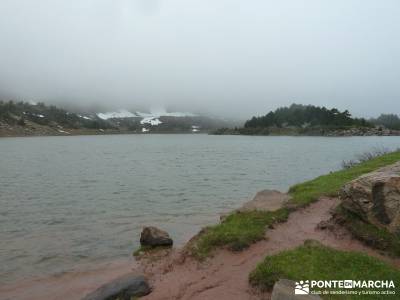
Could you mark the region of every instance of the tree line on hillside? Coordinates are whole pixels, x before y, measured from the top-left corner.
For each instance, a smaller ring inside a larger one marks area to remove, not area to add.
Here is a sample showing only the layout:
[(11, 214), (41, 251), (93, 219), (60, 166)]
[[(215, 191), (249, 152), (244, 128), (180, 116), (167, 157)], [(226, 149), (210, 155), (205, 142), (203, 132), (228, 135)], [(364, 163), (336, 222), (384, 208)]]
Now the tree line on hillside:
[(321, 107), (310, 105), (293, 104), (288, 107), (282, 107), (270, 112), (263, 116), (253, 118), (245, 122), (244, 128), (261, 128), (276, 127), (280, 128), (285, 127), (296, 127), (300, 128), (315, 127), (349, 127), (353, 126), (364, 127), (370, 127), (374, 125), (363, 118), (353, 118), (348, 110), (342, 111), (342, 112), (335, 108), (329, 109)]

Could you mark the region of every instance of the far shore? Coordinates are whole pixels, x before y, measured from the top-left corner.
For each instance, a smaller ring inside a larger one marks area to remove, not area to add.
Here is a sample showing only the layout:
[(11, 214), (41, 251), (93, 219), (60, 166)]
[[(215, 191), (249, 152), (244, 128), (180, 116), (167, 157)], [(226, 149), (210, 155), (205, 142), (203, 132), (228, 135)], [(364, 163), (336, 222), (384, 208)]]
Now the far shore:
[(16, 134), (5, 133), (0, 131), (0, 138), (24, 137), (57, 137), (80, 136), (95, 136), (118, 135), (148, 135), (163, 134), (167, 135), (176, 134), (189, 135), (208, 134), (208, 132), (195, 132), (197, 133), (181, 131), (172, 132), (147, 132), (145, 133), (133, 131), (103, 130), (104, 131), (94, 130), (69, 130), (68, 133), (52, 132), (28, 134), (14, 133)]
[(144, 132), (120, 130), (99, 130), (65, 129), (65, 132), (52, 131), (46, 132), (32, 132), (28, 133), (20, 132), (10, 132), (0, 131), (0, 138), (31, 137), (57, 137), (80, 136), (96, 136), (119, 135), (171, 135), (175, 134), (184, 135), (213, 135), (217, 136), (221, 135), (230, 136), (235, 136), (280, 137), (368, 137), (375, 136), (379, 137), (386, 136), (400, 136), (400, 131), (392, 131), (389, 133), (380, 134), (376, 133), (372, 134), (354, 134), (342, 133), (316, 134), (312, 133), (308, 134), (300, 134), (296, 132), (291, 132), (279, 133), (275, 132), (267, 134), (258, 133), (246, 134), (242, 134), (235, 132), (216, 133), (215, 131), (203, 131), (199, 132), (181, 131), (154, 131)]

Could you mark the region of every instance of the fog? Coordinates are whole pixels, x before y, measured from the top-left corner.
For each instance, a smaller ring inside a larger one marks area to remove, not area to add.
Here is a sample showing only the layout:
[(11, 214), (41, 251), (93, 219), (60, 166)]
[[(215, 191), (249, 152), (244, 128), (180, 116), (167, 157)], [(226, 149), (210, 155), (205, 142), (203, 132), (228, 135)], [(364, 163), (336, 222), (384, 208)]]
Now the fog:
[(0, 0), (0, 98), (7, 99), (43, 101), (48, 103), (130, 109), (141, 108), (164, 107), (171, 110), (203, 112), (222, 116), (243, 118), (263, 114), (276, 107), (293, 103), (313, 104), (348, 109), (356, 116), (375, 116), (382, 112), (400, 113), (400, 90), (398, 80), (400, 76), (400, 1), (336, 0), (284, 0), (278, 1), (196, 0)]

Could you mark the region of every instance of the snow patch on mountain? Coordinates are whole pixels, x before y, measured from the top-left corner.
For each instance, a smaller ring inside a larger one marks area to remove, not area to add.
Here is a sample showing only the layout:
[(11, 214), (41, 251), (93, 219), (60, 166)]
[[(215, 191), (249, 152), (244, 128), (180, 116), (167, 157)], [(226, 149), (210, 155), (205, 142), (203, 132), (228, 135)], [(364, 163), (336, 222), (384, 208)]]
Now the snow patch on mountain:
[(159, 118), (151, 117), (147, 117), (143, 118), (140, 122), (143, 126), (145, 124), (149, 124), (153, 126), (156, 126), (163, 123), (163, 122), (158, 119)]
[(186, 112), (168, 112), (163, 109), (153, 110), (149, 113), (139, 112), (135, 112), (133, 113), (124, 109), (122, 109), (116, 112), (97, 113), (96, 115), (100, 118), (104, 120), (115, 118), (126, 118), (139, 117), (143, 119), (139, 122), (143, 125), (148, 124), (154, 126), (159, 125), (163, 123), (159, 118), (163, 116), (172, 117), (192, 117), (196, 116), (195, 114)]
[(137, 117), (139, 116), (126, 110), (123, 109), (116, 112), (97, 113), (97, 116), (102, 119), (105, 120), (115, 118), (124, 118)]
[(91, 118), (83, 115), (78, 115), (79, 117), (87, 120), (93, 120)]
[(153, 110), (149, 113), (137, 112), (135, 112), (138, 116), (143, 117), (150, 117), (159, 118), (163, 116), (174, 117), (192, 117), (196, 116), (195, 114), (187, 112), (167, 112), (164, 110)]

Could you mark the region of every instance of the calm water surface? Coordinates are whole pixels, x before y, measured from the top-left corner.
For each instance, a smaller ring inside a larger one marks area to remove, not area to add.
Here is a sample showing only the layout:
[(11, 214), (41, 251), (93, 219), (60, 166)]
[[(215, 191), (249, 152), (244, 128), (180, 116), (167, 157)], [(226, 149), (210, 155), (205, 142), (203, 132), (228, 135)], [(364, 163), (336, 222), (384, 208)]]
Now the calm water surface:
[(137, 246), (141, 228), (145, 225), (156, 225), (167, 230), (178, 244), (185, 241), (203, 226), (217, 221), (220, 213), (233, 209), (262, 189), (276, 189), (284, 191), (291, 185), (340, 168), (342, 160), (353, 158), (358, 154), (378, 147), (395, 148), (400, 147), (400, 137), (357, 137), (333, 138), (311, 137), (264, 137), (185, 135), (117, 135), (111, 136), (44, 137), (24, 138), (1, 138), (0, 144), (0, 282), (9, 282), (28, 277), (53, 274), (75, 270), (80, 266), (129, 256)]

